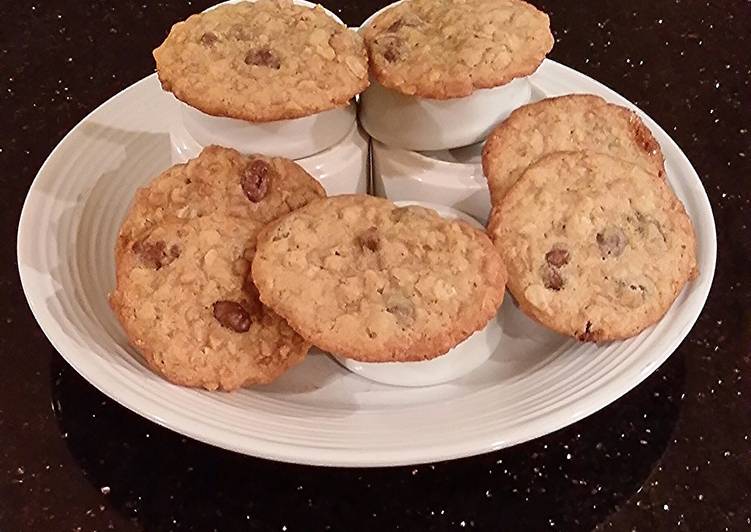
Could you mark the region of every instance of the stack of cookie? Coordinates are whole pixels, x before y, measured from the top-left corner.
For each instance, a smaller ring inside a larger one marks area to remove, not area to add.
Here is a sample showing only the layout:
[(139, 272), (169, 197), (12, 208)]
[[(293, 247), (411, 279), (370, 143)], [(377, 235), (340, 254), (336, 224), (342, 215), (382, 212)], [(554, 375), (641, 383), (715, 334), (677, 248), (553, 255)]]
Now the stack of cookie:
[(116, 287), (110, 297), (110, 302), (132, 344), (152, 369), (174, 383), (209, 389), (231, 390), (248, 384), (269, 382), (303, 359), (310, 345), (281, 318), (259, 302), (257, 290), (249, 278), (257, 237), (266, 224), (293, 210), (325, 195), (319, 183), (296, 164), (286, 159), (243, 155), (231, 148), (209, 147), (190, 163), (173, 166), (138, 192), (122, 225), (116, 245)]
[[(164, 42), (154, 52), (159, 79), (164, 89), (176, 97), (181, 119), (173, 128), (174, 162), (182, 162), (197, 155), (202, 148), (214, 144), (235, 148), (244, 153), (262, 153), (299, 160), (303, 166), (320, 175), (331, 174), (332, 159), (342, 160), (355, 150), (363, 155), (346, 169), (346, 173), (362, 175), (362, 179), (343, 187), (335, 182), (334, 192), (364, 190), (367, 185), (367, 140), (357, 128), (353, 99), (368, 86), (368, 59), (361, 37), (319, 6), (297, 4), (289, 0), (260, 0), (222, 5), (175, 24)], [(335, 149), (339, 152), (326, 158), (327, 168), (322, 168), (320, 154)]]
[(491, 134), (483, 149), (483, 168), (487, 177), (493, 207), (487, 229), (508, 267), (508, 287), (523, 311), (547, 327), (583, 341), (607, 341), (631, 337), (662, 318), (686, 283), (697, 275), (695, 234), (684, 208), (666, 182), (662, 152), (653, 135), (634, 112), (591, 95), (570, 95), (542, 100), (518, 109)]

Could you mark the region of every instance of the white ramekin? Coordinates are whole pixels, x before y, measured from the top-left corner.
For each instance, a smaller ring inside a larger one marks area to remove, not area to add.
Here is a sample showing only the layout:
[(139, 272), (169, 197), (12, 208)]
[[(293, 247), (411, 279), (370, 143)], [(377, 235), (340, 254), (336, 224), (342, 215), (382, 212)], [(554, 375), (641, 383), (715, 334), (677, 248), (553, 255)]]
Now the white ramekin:
[[(405, 95), (384, 87), (371, 77), (369, 88), (361, 94), (359, 112), (361, 125), (375, 139), (388, 145), (417, 151), (450, 149), (473, 144), (484, 140), (493, 128), (515, 109), (529, 102), (531, 95), (531, 86), (527, 77), (516, 79), (507, 84), (492, 88), (476, 90), (469, 96), (444, 100), (431, 99)], [(360, 27), (360, 32), (380, 13), (400, 3), (395, 2), (374, 13)]]
[(405, 95), (383, 87), (372, 78), (369, 88), (360, 95), (360, 123), (373, 138), (392, 146), (418, 151), (450, 149), (483, 141), (496, 125), (503, 120), (514, 110), (530, 101), (531, 86), (527, 78), (518, 78), (505, 85), (488, 89), (479, 89), (466, 97), (443, 100), (428, 99)]
[(367, 194), (370, 173), (369, 168), (369, 138), (366, 133), (355, 124), (345, 138), (337, 144), (322, 152), (309, 157), (299, 159), (295, 161), (309, 173), (321, 182), (325, 189), (328, 196), (344, 194)]
[[(367, 379), (389, 385), (417, 387), (436, 385), (456, 380), (481, 366), (496, 352), (502, 337), (502, 316), (499, 312), (482, 330), (478, 331), (443, 355), (430, 360), (417, 362), (369, 363), (335, 356), (337, 361), (350, 371)], [(442, 216), (449, 219), (460, 219), (479, 229), (484, 229), (478, 222), (464, 213), (439, 204), (417, 201), (394, 202), (399, 206), (410, 205), (418, 205), (436, 210)]]
[(483, 224), (487, 221), (490, 209), (490, 201), (487, 183), (482, 171), (481, 162), (481, 143), (457, 149), (431, 152), (419, 152), (390, 147), (373, 139), (372, 144), (373, 178), (374, 191), (378, 195), (396, 201), (414, 200), (431, 202), (450, 207), (468, 214)]
[[(349, 194), (356, 193), (363, 194), (367, 193), (369, 178), (369, 163), (368, 156), (369, 136), (353, 123), (344, 138), (329, 148), (311, 156), (294, 160), (313, 176), (321, 182), (328, 195)], [(173, 126), (170, 133), (173, 164), (183, 163), (197, 156), (206, 145), (198, 142), (187, 132), (182, 123), (178, 121)], [(268, 153), (240, 150), (244, 153), (262, 153), (266, 155), (274, 155)]]
[(325, 150), (339, 142), (351, 129), (356, 121), (355, 105), (351, 104), (296, 119), (256, 123), (231, 118), (211, 116), (179, 101), (183, 124), (187, 132), (198, 142), (203, 145), (216, 144), (233, 148), (245, 153), (262, 153), (272, 156), (281, 156), (293, 159), (303, 158)]

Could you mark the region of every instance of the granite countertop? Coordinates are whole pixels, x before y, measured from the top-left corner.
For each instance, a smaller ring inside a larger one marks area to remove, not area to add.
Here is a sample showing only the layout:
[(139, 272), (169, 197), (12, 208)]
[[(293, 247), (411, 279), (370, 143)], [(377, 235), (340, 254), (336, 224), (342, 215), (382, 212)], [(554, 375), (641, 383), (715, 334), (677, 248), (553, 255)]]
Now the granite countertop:
[[(0, 265), (0, 366), (4, 377), (0, 392), (0, 531), (176, 530), (217, 531), (418, 530), (747, 530), (751, 528), (751, 387), (751, 232), (748, 228), (751, 197), (751, 5), (744, 0), (596, 1), (545, 0), (534, 2), (550, 14), (557, 42), (550, 57), (602, 81), (639, 105), (677, 141), (697, 169), (711, 201), (717, 225), (719, 254), (715, 282), (705, 309), (691, 333), (667, 362), (634, 390), (595, 415), (548, 436), (492, 454), (431, 465), (374, 470), (318, 468), (275, 463), (218, 450), (163, 429), (135, 415), (95, 390), (62, 360), (36, 325), (21, 291), (13, 245), (22, 202), (37, 169), (65, 133), (98, 104), (154, 70), (151, 53), (172, 23), (211, 4), (207, 1), (3, 2), (0, 6), (6, 23), (0, 37), (0, 107), (5, 121), (0, 133), (0, 234), (9, 247)], [(351, 24), (357, 24), (383, 3), (330, 0), (326, 5)]]

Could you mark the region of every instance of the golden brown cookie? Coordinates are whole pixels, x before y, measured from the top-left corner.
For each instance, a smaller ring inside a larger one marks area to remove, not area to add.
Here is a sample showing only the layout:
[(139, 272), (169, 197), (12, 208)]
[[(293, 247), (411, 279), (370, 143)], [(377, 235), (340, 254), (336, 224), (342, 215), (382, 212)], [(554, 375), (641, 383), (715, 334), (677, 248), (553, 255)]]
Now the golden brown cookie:
[(368, 86), (367, 55), (360, 36), (328, 16), (321, 7), (311, 8), (293, 4), (291, 0), (261, 0), (220, 6), (207, 12), (194, 15), (174, 25), (165, 41), (154, 52), (159, 78), (164, 89), (172, 92), (177, 98), (207, 114), (260, 122), (302, 117), (344, 105)]
[(539, 101), (518, 108), (504, 121), (498, 125), (487, 139), (483, 149), (483, 171), (488, 180), (493, 205), (498, 205), (519, 176), (529, 166), (546, 155), (558, 151), (573, 151), (588, 150), (600, 152), (631, 162), (652, 173), (664, 176), (664, 160), (659, 145), (647, 127), (633, 111), (617, 105), (608, 103), (597, 95), (573, 94)]
[(440, 355), (484, 326), (496, 313), (504, 295), (505, 267), (487, 236), (463, 222), (445, 220), (434, 211), (418, 207), (397, 207), (388, 200), (368, 196), (350, 195), (316, 201), (269, 225), (259, 237), (251, 272), (262, 301), (285, 319), (302, 336), (318, 347), (341, 356), (369, 362), (406, 361), (429, 359)]
[(558, 152), (546, 156), (532, 165), (521, 175), (491, 219), (488, 229), (508, 268), (508, 287), (523, 311), (549, 328), (584, 341), (609, 341), (633, 336), (660, 319), (671, 305), (685, 284), (696, 276), (696, 243), (692, 224), (680, 202), (663, 179), (634, 164), (594, 152)]
[(362, 30), (370, 60), (371, 73), (380, 84), (404, 94), (427, 98), (444, 99), (468, 96), (476, 89), (496, 87), (533, 73), (553, 46), (548, 16), (522, 0), (406, 0), (382, 12)]
[(253, 235), (262, 226), (240, 219), (214, 214), (198, 218), (163, 222), (143, 237), (122, 248), (117, 257), (117, 287), (111, 297), (111, 303), (133, 346), (139, 350), (151, 368), (175, 384), (210, 389), (233, 390), (245, 385), (270, 382), (303, 359), (310, 346), (278, 316), (260, 303), (254, 287), (246, 282), (254, 252)]
[(281, 158), (247, 157), (226, 148), (208, 147), (195, 160), (172, 167), (138, 192), (121, 228), (116, 247), (116, 287), (109, 300), (130, 341), (154, 370), (176, 384), (213, 389), (232, 390), (247, 384), (269, 382), (303, 358), (310, 346), (272, 311), (261, 304), (249, 276), (257, 235), (267, 222), (324, 195), (322, 187), (296, 164)]

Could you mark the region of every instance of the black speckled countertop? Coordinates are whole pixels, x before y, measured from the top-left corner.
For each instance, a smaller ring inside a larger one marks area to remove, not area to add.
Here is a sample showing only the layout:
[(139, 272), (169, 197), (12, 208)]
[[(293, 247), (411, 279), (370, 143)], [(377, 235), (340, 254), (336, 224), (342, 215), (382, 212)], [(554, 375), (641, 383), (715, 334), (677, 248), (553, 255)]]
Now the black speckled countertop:
[[(369, 470), (324, 469), (275, 463), (218, 450), (160, 428), (128, 411), (95, 390), (63, 362), (36, 325), (21, 293), (13, 244), (23, 198), (38, 168), (63, 135), (99, 103), (154, 70), (150, 53), (173, 22), (208, 6), (209, 1), (121, 2), (0, 2), (5, 22), (0, 38), (0, 106), (4, 120), (0, 133), (0, 237), (9, 246), (0, 265), (0, 368), (0, 531), (187, 531), (439, 530), (750, 530), (751, 522), (751, 236), (747, 225), (751, 211), (751, 4), (744, 0), (584, 1), (543, 0), (536, 3), (550, 14), (557, 42), (551, 57), (598, 79), (638, 104), (670, 133), (695, 165), (712, 203), (717, 224), (719, 257), (713, 290), (698, 323), (673, 356), (636, 389), (597, 414), (544, 438), (488, 455), (425, 466)], [(381, 2), (350, 3), (332, 0), (325, 4), (352, 25), (363, 21)]]

